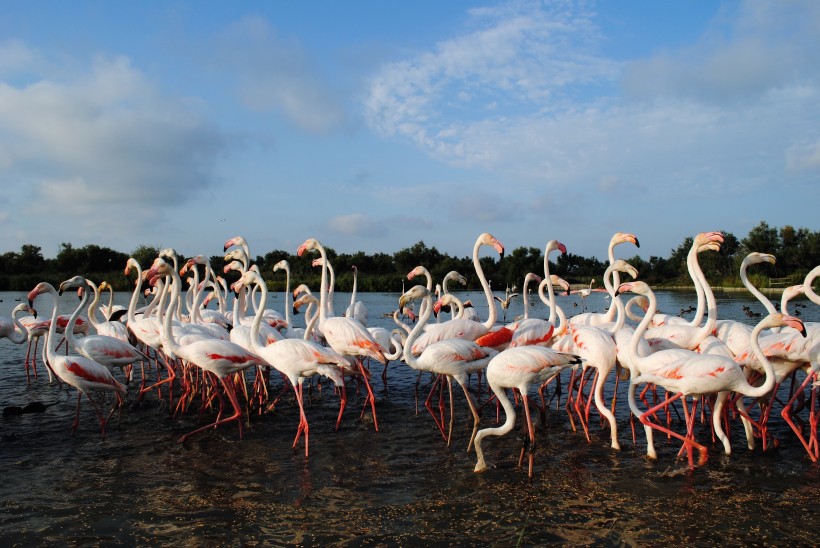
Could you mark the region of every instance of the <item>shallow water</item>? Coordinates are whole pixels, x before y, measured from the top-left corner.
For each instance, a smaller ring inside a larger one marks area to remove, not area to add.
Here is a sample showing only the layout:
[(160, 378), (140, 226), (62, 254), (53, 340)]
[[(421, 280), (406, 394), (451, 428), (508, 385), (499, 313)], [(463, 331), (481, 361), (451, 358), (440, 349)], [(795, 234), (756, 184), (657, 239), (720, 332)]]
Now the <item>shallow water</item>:
[[(176, 438), (199, 425), (195, 409), (174, 420), (154, 396), (136, 406), (133, 387), (118, 423), (114, 418), (103, 441), (90, 407), (84, 402), (78, 434), (70, 435), (77, 393), (50, 383), (43, 374), (27, 386), (22, 364), (26, 348), (0, 341), (0, 407), (38, 402), (53, 404), (45, 412), (0, 418), (0, 459), (4, 480), (0, 489), (0, 530), (4, 545), (101, 544), (252, 545), (256, 544), (341, 545), (410, 545), (428, 543), (461, 545), (624, 544), (815, 544), (818, 530), (810, 509), (817, 506), (820, 472), (775, 410), (770, 426), (780, 446), (767, 451), (747, 451), (739, 423), (731, 426), (733, 454), (727, 456), (711, 441), (709, 430), (700, 424), (697, 437), (710, 448), (708, 464), (691, 471), (676, 455), (680, 445), (656, 435), (659, 460), (647, 461), (641, 432), (633, 444), (625, 402), (625, 383), (620, 384), (617, 418), (622, 451), (610, 450), (608, 433), (593, 410), (589, 444), (581, 431), (573, 433), (563, 405), (553, 404), (545, 425), (537, 424), (534, 477), (516, 466), (522, 438), (519, 430), (484, 442), (489, 471), (474, 474), (475, 454), (465, 452), (471, 428), (463, 395), (456, 390), (456, 425), (449, 449), (425, 408), (415, 414), (414, 387), (416, 375), (400, 362), (390, 363), (387, 388), (380, 379), (381, 366), (373, 367), (379, 427), (376, 433), (369, 411), (359, 418), (364, 398), (352, 381), (347, 388), (349, 401), (339, 432), (333, 430), (339, 399), (330, 387), (314, 387), (306, 411), (310, 425), (310, 458), (305, 460), (303, 442), (291, 449), (299, 415), (290, 392), (269, 414), (252, 414), (242, 442), (235, 424), (203, 433), (180, 445)], [(382, 314), (396, 307), (398, 294), (362, 294), (373, 325), (393, 326)], [(722, 318), (744, 319), (743, 304), (762, 310), (742, 294), (720, 294), (717, 308)], [(660, 309), (673, 313), (689, 306), (693, 296), (687, 293), (660, 293)], [(0, 293), (0, 314), (7, 315), (23, 293)], [(602, 294), (586, 299), (589, 309), (601, 311), (607, 304)], [(483, 409), (482, 426), (495, 425), (495, 405)], [(816, 307), (798, 308), (805, 320), (820, 320)], [(571, 314), (582, 309), (572, 305), (574, 297), (564, 297), (562, 303)], [(337, 310), (343, 310), (350, 295), (336, 294)], [(519, 298), (508, 311), (508, 320), (522, 311)], [(282, 310), (282, 295), (270, 299), (270, 306)], [(65, 296), (60, 305), (67, 310), (77, 301)], [(273, 392), (280, 389), (283, 381), (272, 377)], [(462, 295), (481, 303), (480, 293)], [(611, 399), (614, 388), (610, 381), (606, 394)], [(126, 303), (127, 295), (117, 294), (118, 302)]]

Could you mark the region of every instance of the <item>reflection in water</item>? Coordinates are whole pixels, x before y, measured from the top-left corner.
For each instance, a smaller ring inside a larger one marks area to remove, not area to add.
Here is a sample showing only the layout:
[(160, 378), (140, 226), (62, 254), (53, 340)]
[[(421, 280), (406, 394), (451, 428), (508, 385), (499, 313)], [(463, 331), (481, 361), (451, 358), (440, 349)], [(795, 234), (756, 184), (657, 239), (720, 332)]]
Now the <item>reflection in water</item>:
[[(175, 419), (153, 399), (125, 409), (118, 424), (113, 423), (102, 441), (90, 409), (84, 410), (78, 434), (70, 436), (75, 401), (73, 394), (42, 377), (26, 386), (22, 363), (26, 348), (0, 342), (0, 406), (23, 405), (33, 401), (55, 404), (44, 412), (0, 418), (0, 460), (4, 480), (0, 489), (2, 535), (5, 545), (80, 544), (194, 544), (403, 545), (425, 543), (465, 545), (618, 544), (772, 544), (784, 541), (814, 545), (817, 536), (810, 513), (820, 496), (818, 465), (811, 463), (778, 413), (773, 413), (772, 431), (781, 445), (767, 452), (746, 450), (741, 427), (734, 420), (730, 430), (734, 453), (726, 457), (712, 441), (709, 426), (698, 424), (696, 436), (711, 449), (708, 464), (692, 471), (676, 456), (680, 444), (656, 435), (659, 460), (647, 461), (640, 428), (633, 444), (625, 394), (626, 383), (619, 384), (618, 421), (622, 451), (608, 448), (608, 433), (593, 410), (589, 444), (581, 431), (572, 433), (564, 406), (552, 406), (543, 425), (535, 416), (537, 443), (533, 481), (516, 466), (522, 441), (520, 430), (485, 442), (489, 471), (474, 475), (475, 455), (464, 451), (471, 427), (463, 396), (456, 391), (456, 426), (449, 449), (424, 408), (416, 416), (413, 397), (416, 374), (396, 361), (389, 368), (389, 392), (374, 381), (381, 429), (376, 433), (368, 416), (359, 417), (365, 396), (349, 386), (350, 403), (338, 432), (333, 430), (339, 401), (331, 389), (315, 390), (306, 410), (311, 424), (311, 457), (306, 462), (302, 447), (291, 448), (299, 414), (290, 392), (271, 413), (251, 416), (244, 441), (239, 442), (235, 428), (219, 428), (178, 445), (176, 438), (200, 424), (195, 411)], [(365, 295), (373, 324), (391, 326), (377, 311), (393, 309), (397, 295)], [(746, 300), (722, 295), (718, 309), (741, 319)], [(661, 307), (674, 312), (689, 305), (688, 294), (662, 294)], [(586, 304), (593, 309), (606, 306), (603, 297), (593, 293)], [(482, 425), (495, 421), (493, 405), (483, 408)], [(430, 386), (429, 376), (422, 376), (422, 398)], [(802, 317), (815, 321), (814, 310), (806, 308)], [(611, 398), (615, 385), (609, 385), (605, 397)]]

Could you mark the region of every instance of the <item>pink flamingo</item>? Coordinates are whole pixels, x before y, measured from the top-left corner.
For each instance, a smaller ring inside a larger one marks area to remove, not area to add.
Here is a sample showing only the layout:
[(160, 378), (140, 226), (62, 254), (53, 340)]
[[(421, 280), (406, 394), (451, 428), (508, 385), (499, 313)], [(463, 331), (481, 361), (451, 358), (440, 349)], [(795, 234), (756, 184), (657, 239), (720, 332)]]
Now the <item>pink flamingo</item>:
[[(81, 398), (84, 393), (91, 403), (100, 422), (101, 432), (103, 439), (105, 435), (105, 426), (116, 408), (122, 406), (122, 396), (126, 394), (126, 388), (112, 376), (111, 372), (104, 366), (84, 356), (68, 354), (58, 354), (56, 350), (57, 306), (57, 292), (53, 286), (45, 282), (41, 282), (28, 294), (29, 306), (33, 305), (34, 300), (41, 294), (50, 294), (52, 301), (52, 314), (48, 332), (46, 336), (45, 349), (47, 360), (55, 374), (59, 379), (78, 389), (77, 407), (71, 433), (75, 433), (79, 425), (79, 417)], [(103, 417), (101, 407), (91, 396), (92, 391), (113, 391), (117, 397), (117, 403), (107, 417)]]
[[(345, 387), (341, 369), (347, 365), (346, 358), (334, 351), (309, 340), (292, 338), (285, 339), (266, 346), (259, 343), (258, 335), (262, 317), (261, 307), (255, 315), (251, 330), (251, 347), (265, 362), (279, 371), (288, 378), (295, 392), (300, 411), (300, 421), (292, 447), (295, 448), (302, 433), (305, 437), (305, 457), (308, 458), (309, 440), (309, 425), (304, 411), (303, 390), (303, 379), (316, 375), (322, 375), (330, 378), (339, 389), (341, 399), (339, 412), (336, 423), (336, 429), (338, 429), (346, 402)], [(252, 271), (247, 271), (233, 287), (238, 291), (251, 284), (258, 284), (265, 303), (267, 296), (267, 287), (259, 275)], [(315, 323), (319, 317), (314, 317), (310, 323)]]
[(362, 324), (353, 318), (343, 317), (328, 317), (328, 292), (329, 286), (327, 277), (328, 263), (324, 247), (315, 239), (311, 239), (305, 241), (297, 250), (297, 254), (300, 258), (306, 251), (316, 250), (320, 253), (322, 270), (320, 294), (320, 304), (318, 326), (327, 343), (338, 353), (344, 356), (352, 356), (356, 359), (368, 393), (368, 399), (365, 404), (370, 403), (374, 422), (374, 427), (378, 432), (378, 424), (375, 405), (375, 398), (361, 359), (368, 356), (386, 366), (387, 360), (378, 343)]
[(84, 289), (81, 302), (69, 319), (65, 334), (66, 340), (70, 347), (80, 354), (111, 369), (116, 367), (124, 370), (134, 363), (141, 360), (151, 361), (148, 356), (135, 348), (129, 343), (114, 337), (103, 335), (87, 335), (81, 338), (74, 337), (72, 326), (87, 303), (88, 297), (89, 281), (80, 276), (76, 276), (61, 283), (59, 287), (60, 294), (69, 289)]
[[(497, 311), (490, 287), (479, 261), (479, 251), (482, 246), (492, 246), (503, 258), (504, 247), (497, 239), (488, 233), (483, 233), (476, 240), (473, 251), (473, 262), (476, 273), (482, 285), (488, 304), (489, 313), (486, 321), (481, 323), (465, 318), (451, 320), (437, 324), (431, 324), (427, 329), (416, 341), (410, 351), (415, 355), (419, 355), (427, 345), (439, 341), (450, 339), (460, 339), (474, 341), (483, 335), (489, 334), (497, 319)], [(485, 346), (496, 346), (491, 341), (487, 341)]]
[[(656, 310), (657, 304), (654, 294), (646, 283), (637, 281), (621, 284), (617, 293), (631, 292), (647, 296), (651, 302), (646, 315), (634, 332), (629, 347), (631, 362), (636, 366), (632, 373), (629, 394), (630, 408), (644, 424), (682, 440), (686, 448), (690, 466), (694, 466), (693, 449), (699, 449), (699, 464), (705, 463), (708, 456), (707, 448), (693, 440), (692, 433), (693, 421), (689, 421), (688, 412), (686, 405), (683, 410), (687, 413), (688, 434), (684, 436), (652, 422), (650, 417), (676, 400), (688, 396), (721, 393), (727, 396), (718, 397), (713, 412), (713, 423), (720, 420), (721, 411), (729, 392), (733, 391), (751, 397), (762, 397), (771, 391), (776, 381), (774, 368), (763, 353), (758, 342), (758, 337), (763, 329), (778, 326), (790, 326), (805, 334), (803, 323), (799, 319), (781, 314), (770, 314), (754, 327), (751, 343), (754, 353), (765, 369), (766, 377), (762, 385), (757, 387), (750, 385), (738, 364), (730, 358), (721, 355), (699, 354), (685, 349), (673, 349), (656, 352), (647, 356), (641, 356), (638, 351), (639, 340), (644, 334)], [(676, 395), (642, 413), (637, 408), (634, 394), (637, 384), (651, 382)]]
[[(478, 428), (479, 417), (476, 402), (467, 387), (468, 374), (483, 371), (489, 361), (497, 352), (493, 349), (480, 346), (472, 341), (461, 339), (448, 339), (428, 344), (417, 358), (410, 349), (418, 336), (424, 329), (432, 313), (432, 296), (425, 287), (418, 284), (402, 295), (399, 302), (400, 309), (413, 300), (423, 299), (425, 303), (421, 307), (422, 315), (405, 342), (403, 353), (404, 360), (413, 370), (428, 371), (437, 375), (446, 375), (450, 389), (451, 416), (448, 435), (446, 437), (448, 447), (451, 439), (453, 423), (453, 403), (450, 379), (455, 379), (463, 389), (473, 416), (473, 429), (468, 446), (469, 452)], [(439, 424), (438, 420), (430, 407), (429, 398), (425, 405), (433, 416), (444, 436), (443, 424)]]
[(579, 356), (556, 351), (552, 349), (538, 346), (523, 346), (508, 349), (494, 356), (489, 362), (486, 369), (486, 377), (490, 387), (497, 397), (505, 411), (506, 416), (504, 424), (500, 427), (482, 429), (475, 435), (475, 445), (477, 460), (474, 472), (481, 472), (487, 469), (481, 443), (484, 437), (492, 435), (503, 436), (513, 429), (515, 421), (515, 409), (506, 394), (505, 388), (515, 388), (520, 392), (523, 402), (529, 442), (522, 449), (519, 461), (519, 467), (523, 459), (524, 448), (529, 447), (529, 477), (532, 477), (533, 465), (533, 450), (535, 446), (534, 430), (528, 404), (528, 393), (530, 386), (544, 383), (555, 377), (565, 368), (579, 365), (583, 362)]
[(171, 275), (172, 299), (163, 321), (162, 343), (166, 353), (173, 358), (179, 357), (189, 363), (195, 365), (219, 380), (233, 407), (234, 413), (229, 417), (221, 418), (221, 411), (213, 423), (196, 429), (180, 437), (178, 442), (183, 443), (192, 435), (207, 429), (212, 429), (226, 422), (236, 421), (239, 428), (240, 440), (243, 436), (243, 431), (241, 418), (242, 412), (232, 380), (226, 380), (232, 375), (253, 366), (265, 365), (264, 359), (232, 342), (219, 339), (201, 339), (184, 345), (178, 344), (171, 328), (171, 323), (179, 302), (181, 281), (176, 270), (160, 258), (151, 268), (152, 273), (161, 276)]

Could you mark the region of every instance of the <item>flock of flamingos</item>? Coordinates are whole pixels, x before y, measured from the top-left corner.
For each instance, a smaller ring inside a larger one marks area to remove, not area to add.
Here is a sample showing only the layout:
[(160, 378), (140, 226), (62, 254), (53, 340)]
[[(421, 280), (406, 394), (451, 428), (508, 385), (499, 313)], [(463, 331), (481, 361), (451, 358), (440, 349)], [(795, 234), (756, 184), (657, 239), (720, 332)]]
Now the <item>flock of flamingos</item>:
[[(378, 430), (376, 402), (370, 383), (370, 364), (382, 363), (385, 383), (390, 360), (402, 360), (412, 369), (433, 374), (433, 388), (424, 403), (449, 445), (453, 426), (452, 380), (462, 388), (473, 419), (468, 451), (475, 447), (477, 473), (487, 468), (481, 442), (488, 436), (501, 436), (513, 430), (517, 408), (523, 407), (524, 440), (518, 466), (527, 452), (529, 473), (532, 477), (535, 436), (530, 404), (546, 413), (545, 387), (556, 384), (553, 396), (566, 392), (566, 406), (574, 430), (577, 419), (589, 439), (589, 416), (592, 403), (609, 429), (612, 449), (620, 449), (613, 397), (610, 409), (603, 397), (606, 379), (628, 382), (628, 407), (644, 428), (648, 458), (657, 458), (652, 435), (657, 430), (680, 441), (690, 467), (707, 462), (707, 448), (693, 435), (698, 406), (710, 416), (712, 434), (729, 454), (732, 449), (726, 431), (730, 417), (740, 417), (750, 450), (759, 438), (765, 450), (771, 442), (767, 424), (776, 398), (780, 398), (782, 416), (814, 462), (819, 459), (817, 373), (820, 366), (820, 327), (787, 314), (787, 301), (801, 292), (820, 305), (811, 283), (820, 273), (816, 267), (802, 284), (785, 289), (779, 310), (750, 283), (745, 270), (753, 264), (776, 261), (771, 254), (749, 253), (739, 271), (744, 284), (769, 311), (755, 327), (733, 320), (718, 320), (714, 295), (698, 264), (698, 253), (719, 249), (724, 239), (719, 231), (697, 234), (688, 256), (688, 268), (697, 292), (697, 308), (693, 320), (658, 313), (654, 293), (631, 265), (613, 256), (616, 245), (639, 242), (633, 234), (615, 233), (608, 247), (609, 265), (602, 280), (612, 302), (606, 313), (581, 313), (568, 320), (556, 302), (555, 287), (568, 291), (568, 283), (548, 271), (551, 252), (567, 253), (564, 245), (554, 240), (546, 243), (543, 276), (527, 273), (522, 290), (536, 282), (540, 298), (550, 309), (548, 320), (530, 317), (526, 297), (523, 316), (499, 325), (495, 300), (479, 262), (479, 249), (487, 245), (503, 255), (503, 245), (487, 232), (477, 237), (472, 259), (488, 303), (488, 318), (482, 323), (447, 288), (447, 281), (467, 282), (459, 273), (451, 272), (434, 291), (429, 273), (420, 265), (406, 277), (426, 276), (426, 285), (416, 285), (401, 295), (393, 316), (397, 329), (367, 328), (367, 309), (356, 297), (355, 277), (350, 305), (343, 315), (335, 315), (332, 308), (333, 271), (322, 244), (310, 238), (298, 248), (298, 257), (310, 253), (322, 273), (318, 299), (304, 284), (291, 293), (289, 265), (283, 260), (273, 268), (287, 273), (285, 314), (259, 305), (267, 302), (267, 288), (242, 236), (225, 242), (226, 271), (237, 270), (241, 277), (230, 287), (235, 296), (229, 310), (229, 289), (201, 255), (180, 266), (174, 249), (166, 249), (145, 272), (134, 258), (129, 259), (124, 273), (137, 273), (129, 308), (100, 307), (100, 293), (111, 287), (76, 276), (58, 285), (40, 282), (8, 318), (0, 318), (0, 334), (19, 344), (27, 342), (26, 375), (36, 371), (39, 338), (44, 337), (42, 356), (50, 374), (79, 390), (73, 432), (78, 428), (82, 395), (92, 403), (104, 437), (106, 424), (123, 403), (133, 376), (142, 372), (137, 398), (155, 397), (165, 401), (176, 416), (193, 406), (216, 413), (216, 420), (182, 436), (179, 440), (233, 421), (243, 435), (243, 414), (272, 407), (292, 386), (300, 416), (293, 447), (304, 437), (305, 457), (308, 453), (309, 426), (305, 410), (303, 382), (317, 375), (332, 382), (341, 400), (335, 428), (343, 418), (349, 381), (366, 390), (363, 413), (371, 409), (374, 428)], [(473, 392), (481, 394), (482, 377), (506, 415), (503, 425), (479, 429), (479, 406)], [(83, 298), (71, 316), (58, 316), (58, 296), (75, 289)], [(306, 308), (306, 329), (295, 328), (290, 309)], [(153, 286), (151, 303), (137, 310), (144, 282)], [(671, 416), (683, 407), (685, 432), (675, 431)], [(271, 391), (271, 371), (287, 379), (279, 393)], [(402, 322), (405, 312), (415, 307), (418, 318), (412, 327)], [(50, 320), (38, 318), (33, 306), (51, 306)], [(449, 390), (450, 422), (445, 425), (444, 386)], [(791, 379), (788, 401), (778, 391), (782, 382)], [(570, 369), (569, 382), (562, 384), (561, 371)], [(218, 301), (218, 310), (206, 308), (212, 298)], [(808, 421), (798, 414), (808, 407)]]

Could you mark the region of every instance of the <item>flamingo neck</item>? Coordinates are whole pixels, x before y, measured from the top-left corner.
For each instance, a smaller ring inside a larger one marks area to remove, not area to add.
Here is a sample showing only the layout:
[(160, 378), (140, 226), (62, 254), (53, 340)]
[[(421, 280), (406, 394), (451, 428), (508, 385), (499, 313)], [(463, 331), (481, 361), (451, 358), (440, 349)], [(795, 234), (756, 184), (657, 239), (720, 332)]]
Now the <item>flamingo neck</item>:
[(130, 300), (128, 310), (128, 323), (135, 322), (136, 308), (142, 281), (142, 271), (141, 267), (137, 261), (133, 261), (132, 263), (135, 267), (137, 272), (137, 276), (135, 284), (135, 287)]
[(67, 344), (72, 348), (75, 344), (74, 327), (77, 319), (88, 301), (88, 287), (86, 284), (86, 289), (83, 293), (80, 303), (70, 316), (65, 328), (64, 335)]
[(423, 296), (423, 305), (421, 308), (421, 315), (419, 319), (408, 335), (403, 350), (403, 359), (412, 369), (419, 369), (418, 361), (412, 352), (412, 347), (415, 341), (423, 331), (432, 313), (432, 297), (427, 289)]
[[(100, 292), (98, 286), (89, 280), (85, 281), (94, 292), (94, 298), (89, 305), (87, 314), (89, 321), (95, 329), (98, 329), (101, 323), (97, 317), (98, 307), (100, 296)], [(113, 305), (113, 290), (110, 295), (108, 307), (109, 316)]]
[[(629, 346), (630, 363), (635, 364), (639, 364), (643, 359), (638, 350), (641, 339), (652, 321), (657, 309), (657, 302), (653, 291), (650, 289), (646, 295), (649, 300), (649, 305), (643, 317), (633, 333)], [(638, 372), (632, 371), (634, 377)]]
[[(264, 346), (259, 339), (259, 334), (262, 317), (264, 313), (264, 309), (260, 307), (256, 310), (250, 330), (250, 342), (252, 350), (258, 353)], [(263, 299), (266, 301), (268, 293), (267, 286), (263, 282), (260, 277), (254, 277), (255, 281), (258, 286)]]
[(490, 384), (492, 391), (496, 394), (497, 398), (505, 412), (505, 422), (499, 427), (488, 428), (480, 430), (476, 435), (474, 442), (477, 458), (476, 471), (484, 470), (486, 467), (483, 451), (481, 447), (481, 442), (483, 438), (490, 435), (503, 436), (513, 429), (516, 417), (515, 410), (504, 389)]
[(483, 324), (488, 332), (494, 325), (497, 318), (497, 311), (490, 287), (479, 261), (479, 250), (481, 246), (480, 240), (477, 240), (474, 246), (473, 255), (473, 264), (483, 288), (488, 305), (488, 319)]
[(700, 325), (704, 315), (705, 299), (704, 287), (701, 284), (701, 277), (703, 274), (699, 264), (698, 253), (698, 247), (694, 242), (688, 254), (687, 259), (687, 269), (692, 280), (696, 291), (697, 299), (696, 312), (694, 317), (689, 324), (695, 326)]
[(776, 382), (776, 374), (773, 366), (762, 350), (759, 344), (759, 336), (762, 331), (767, 325), (767, 319), (771, 316), (767, 316), (764, 320), (758, 323), (753, 329), (750, 335), (750, 345), (752, 350), (765, 372), (765, 379), (763, 383), (757, 387), (749, 385), (744, 394), (749, 397), (761, 397), (767, 394), (773, 389)]

